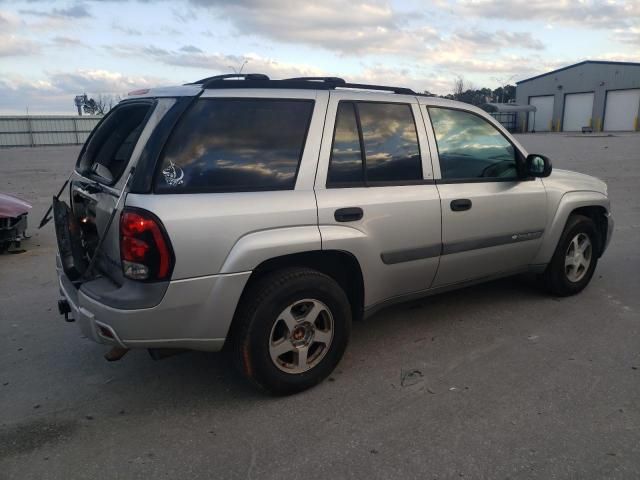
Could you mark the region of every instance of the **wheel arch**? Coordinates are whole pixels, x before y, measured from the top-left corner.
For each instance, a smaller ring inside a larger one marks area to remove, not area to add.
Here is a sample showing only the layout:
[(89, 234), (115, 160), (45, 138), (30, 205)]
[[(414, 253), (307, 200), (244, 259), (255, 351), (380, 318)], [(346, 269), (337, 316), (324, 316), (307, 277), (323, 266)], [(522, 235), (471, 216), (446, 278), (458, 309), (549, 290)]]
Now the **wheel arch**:
[(575, 208), (569, 215), (569, 219), (573, 215), (582, 215), (589, 218), (593, 221), (600, 236), (598, 245), (597, 254), (598, 257), (602, 256), (604, 251), (605, 243), (608, 233), (608, 223), (606, 215), (608, 214), (608, 210), (603, 205), (592, 205)]
[(554, 215), (547, 226), (540, 249), (532, 263), (536, 265), (548, 264), (554, 253), (563, 231), (571, 215), (583, 215), (593, 219), (601, 236), (598, 251), (598, 258), (603, 252), (608, 232), (608, 224), (606, 216), (610, 209), (610, 203), (608, 197), (599, 192), (591, 191), (576, 191), (564, 193)]
[[(351, 306), (352, 318), (356, 320), (363, 318), (364, 306), (364, 281), (362, 272), (359, 262), (352, 253), (341, 250), (311, 250), (273, 257), (263, 261), (254, 268), (244, 288), (236, 309), (237, 315), (239, 305), (244, 301), (246, 295), (250, 294), (252, 287), (262, 278), (272, 272), (286, 268), (296, 267), (313, 269), (325, 274), (335, 280), (345, 292)], [(229, 335), (233, 335), (236, 314), (229, 329)]]

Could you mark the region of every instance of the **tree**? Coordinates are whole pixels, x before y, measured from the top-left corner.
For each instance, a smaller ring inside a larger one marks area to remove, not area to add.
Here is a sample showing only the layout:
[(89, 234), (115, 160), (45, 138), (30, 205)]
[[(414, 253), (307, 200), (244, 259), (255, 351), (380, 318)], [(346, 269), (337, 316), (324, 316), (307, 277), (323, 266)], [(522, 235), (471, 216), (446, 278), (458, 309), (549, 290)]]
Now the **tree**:
[(120, 102), (122, 98), (118, 95), (113, 95), (109, 94), (107, 95), (99, 94), (97, 100), (95, 101), (96, 107), (96, 114), (101, 116), (107, 113), (116, 105)]
[[(471, 83), (466, 81), (463, 76), (456, 76), (453, 83), (453, 92), (439, 97), (448, 99), (455, 100), (475, 105), (481, 105), (492, 102), (502, 102), (506, 103), (515, 100), (516, 87), (512, 85), (507, 85), (492, 90), (486, 87), (476, 89)], [(429, 92), (425, 90), (425, 93)]]
[(464, 77), (458, 75), (454, 81), (453, 92), (453, 98), (457, 100), (462, 96), (466, 89), (465, 86), (465, 82)]
[(494, 98), (494, 101), (498, 102), (507, 103), (511, 100), (515, 100), (515, 95), (516, 87), (512, 85), (505, 85), (507, 86), (497, 88), (493, 90), (492, 94)]
[(105, 94), (107, 95), (99, 94), (96, 99), (90, 98), (85, 94), (82, 96), (78, 96), (82, 109), (86, 114), (103, 116), (117, 104), (122, 100), (120, 95)]

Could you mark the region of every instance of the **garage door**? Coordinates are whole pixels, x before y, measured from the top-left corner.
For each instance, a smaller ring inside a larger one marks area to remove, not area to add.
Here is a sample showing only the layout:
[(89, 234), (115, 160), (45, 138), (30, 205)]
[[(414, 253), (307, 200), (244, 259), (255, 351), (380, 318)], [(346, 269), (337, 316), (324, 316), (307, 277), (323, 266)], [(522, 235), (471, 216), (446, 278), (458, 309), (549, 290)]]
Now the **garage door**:
[(537, 110), (534, 115), (534, 111), (529, 113), (528, 130), (538, 132), (551, 131), (552, 127), (552, 123), (554, 103), (554, 96), (539, 96), (537, 97), (530, 97), (529, 104), (535, 106)]
[(591, 126), (593, 108), (594, 92), (589, 93), (571, 94), (565, 95), (565, 100), (563, 122), (563, 131), (581, 131), (582, 127)]
[(640, 89), (629, 89), (631, 90), (608, 91), (606, 97), (605, 117), (604, 124), (604, 130), (609, 131), (635, 131), (638, 127), (638, 118), (640, 107)]

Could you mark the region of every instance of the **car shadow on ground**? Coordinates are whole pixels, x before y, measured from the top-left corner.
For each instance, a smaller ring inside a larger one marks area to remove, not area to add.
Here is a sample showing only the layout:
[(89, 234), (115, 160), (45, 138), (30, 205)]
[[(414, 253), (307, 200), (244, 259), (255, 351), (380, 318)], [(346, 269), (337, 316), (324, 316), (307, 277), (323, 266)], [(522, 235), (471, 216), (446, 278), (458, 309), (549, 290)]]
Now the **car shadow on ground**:
[[(403, 355), (402, 339), (409, 341), (434, 332), (440, 335), (455, 335), (455, 331), (447, 327), (448, 322), (466, 320), (471, 322), (484, 321), (486, 316), (490, 318), (492, 309), (513, 308), (514, 302), (534, 303), (549, 297), (530, 277), (512, 277), (385, 308), (368, 318), (354, 323), (351, 341), (346, 354), (337, 371), (348, 376), (355, 374), (355, 357), (365, 357), (374, 363), (378, 360), (369, 353), (379, 351), (387, 345), (391, 334), (396, 340), (397, 356)], [(194, 407), (201, 403), (211, 406), (217, 404), (226, 408), (230, 405), (242, 406), (257, 400), (276, 399), (245, 381), (234, 369), (232, 359), (228, 353), (186, 352), (157, 361), (152, 360), (144, 350), (134, 350), (114, 365), (116, 369), (109, 369), (117, 378), (104, 388), (111, 392), (115, 389), (123, 396), (140, 396), (147, 408), (161, 408), (171, 406)], [(469, 319), (469, 311), (477, 313)]]

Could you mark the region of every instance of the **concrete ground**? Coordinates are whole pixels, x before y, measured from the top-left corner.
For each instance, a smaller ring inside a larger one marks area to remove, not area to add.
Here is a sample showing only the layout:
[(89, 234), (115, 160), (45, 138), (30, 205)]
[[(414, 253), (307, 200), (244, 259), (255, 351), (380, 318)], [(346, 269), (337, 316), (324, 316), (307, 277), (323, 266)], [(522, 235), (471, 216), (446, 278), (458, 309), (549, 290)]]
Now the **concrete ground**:
[[(0, 479), (83, 479), (186, 478), (190, 479), (451, 478), (639, 478), (640, 468), (640, 135), (605, 137), (570, 137), (558, 133), (520, 136), (526, 149), (551, 156), (555, 165), (595, 175), (608, 181), (617, 224), (614, 238), (587, 290), (572, 298), (553, 298), (521, 279), (507, 279), (385, 310), (368, 320), (355, 324), (351, 345), (334, 375), (318, 387), (290, 398), (272, 398), (249, 387), (235, 375), (222, 354), (187, 353), (154, 363), (144, 351), (134, 351), (115, 364), (102, 359), (105, 348), (81, 338), (76, 325), (65, 323), (56, 312), (57, 291), (54, 270), (54, 238), (52, 225), (41, 231), (31, 228), (32, 239), (24, 244), (25, 253), (0, 256)], [(0, 150), (0, 191), (14, 192), (34, 203), (30, 225), (35, 225), (74, 162), (78, 147)]]

